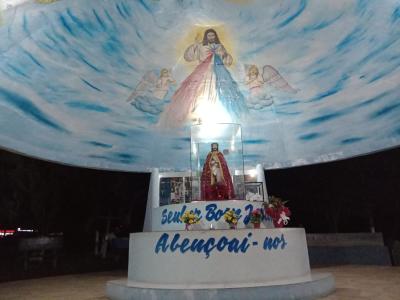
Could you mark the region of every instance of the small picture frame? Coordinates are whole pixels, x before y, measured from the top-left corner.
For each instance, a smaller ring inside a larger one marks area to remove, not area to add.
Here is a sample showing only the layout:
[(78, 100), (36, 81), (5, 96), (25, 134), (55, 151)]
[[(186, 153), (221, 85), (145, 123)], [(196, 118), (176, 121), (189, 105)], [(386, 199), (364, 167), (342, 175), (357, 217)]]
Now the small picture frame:
[(245, 185), (245, 199), (249, 201), (256, 202), (264, 202), (264, 198), (263, 183), (261, 182), (246, 182)]
[(160, 201), (159, 205), (161, 206), (173, 204), (178, 204), (187, 202), (191, 202), (192, 195), (191, 190), (191, 182), (190, 177), (161, 177), (160, 180), (160, 184), (159, 197)]

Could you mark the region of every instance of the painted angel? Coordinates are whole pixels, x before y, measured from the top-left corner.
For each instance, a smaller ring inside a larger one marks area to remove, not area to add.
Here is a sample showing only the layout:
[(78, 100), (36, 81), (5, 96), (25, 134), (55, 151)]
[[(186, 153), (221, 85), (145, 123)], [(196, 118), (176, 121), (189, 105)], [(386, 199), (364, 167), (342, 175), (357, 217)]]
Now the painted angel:
[(149, 71), (144, 74), (140, 82), (138, 83), (133, 91), (127, 99), (126, 102), (130, 103), (135, 100), (138, 96), (142, 96), (148, 93), (148, 91), (151, 91), (157, 80), (158, 79), (155, 73), (151, 71)]
[(135, 100), (138, 96), (142, 96), (146, 95), (148, 96), (152, 96), (157, 99), (163, 100), (168, 92), (171, 84), (175, 84), (175, 80), (172, 78), (171, 71), (163, 67), (158, 77), (153, 71), (148, 71), (142, 78), (126, 101), (130, 103)]
[(174, 85), (176, 82), (173, 78), (171, 74), (171, 71), (165, 68), (161, 70), (160, 75), (156, 83), (155, 88), (153, 91), (153, 96), (156, 98), (161, 100), (164, 99), (167, 94), (169, 90), (170, 85)]
[(159, 77), (152, 71), (147, 72), (142, 78), (126, 101), (141, 111), (155, 115), (157, 115), (162, 112), (165, 100), (163, 101), (168, 93), (171, 84), (175, 84), (175, 80), (173, 79), (169, 70), (165, 68), (161, 70)]
[(255, 65), (248, 65), (250, 66), (245, 66), (247, 75), (246, 76), (245, 85), (247, 85), (249, 90), (249, 94), (248, 103), (249, 108), (260, 109), (270, 105), (273, 103), (273, 98), (265, 89), (266, 87), (270, 87), (284, 92), (294, 94), (298, 92), (298, 90), (292, 87), (280, 74), (275, 68), (269, 65), (265, 65), (262, 70), (262, 74), (260, 74), (258, 67)]

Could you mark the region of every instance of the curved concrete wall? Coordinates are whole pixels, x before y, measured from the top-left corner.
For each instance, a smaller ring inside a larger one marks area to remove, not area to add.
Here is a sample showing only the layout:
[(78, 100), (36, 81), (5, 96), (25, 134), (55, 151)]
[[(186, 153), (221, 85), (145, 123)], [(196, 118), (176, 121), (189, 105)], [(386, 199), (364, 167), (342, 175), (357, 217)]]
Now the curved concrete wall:
[[(233, 121), (242, 123), (246, 164), (251, 165), (261, 162), (265, 168), (275, 168), (334, 160), (396, 146), (400, 139), (400, 89), (399, 85), (400, 7), (398, 1), (306, 1), (229, 0), (224, 1), (176, 0), (162, 1), (92, 0), (82, 1), (64, 0), (45, 5), (32, 1), (3, 11), (0, 39), (0, 146), (30, 155), (76, 165), (112, 169), (143, 171), (153, 167), (189, 169), (190, 121), (203, 95), (191, 93), (190, 87), (203, 80), (213, 86), (207, 95), (214, 95), (216, 106), (205, 106), (207, 115), (215, 121)], [(185, 52), (196, 40), (202, 42), (205, 29), (214, 28), (224, 49), (218, 48), (207, 66), (198, 54)]]

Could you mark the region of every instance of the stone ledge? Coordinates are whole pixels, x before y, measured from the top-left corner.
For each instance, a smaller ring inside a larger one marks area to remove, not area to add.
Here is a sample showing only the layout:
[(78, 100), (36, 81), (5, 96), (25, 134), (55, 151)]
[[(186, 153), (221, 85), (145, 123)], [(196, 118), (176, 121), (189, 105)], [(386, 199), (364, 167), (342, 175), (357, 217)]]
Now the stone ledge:
[(124, 280), (111, 281), (107, 283), (106, 293), (111, 300), (150, 299), (156, 300), (161, 299), (165, 300), (172, 299), (176, 300), (197, 299), (224, 299), (228, 300), (250, 299), (254, 300), (263, 299), (277, 299), (281, 300), (290, 299), (316, 299), (327, 295), (334, 291), (335, 287), (335, 279), (330, 273), (318, 273), (312, 272), (308, 281), (304, 281), (304, 277), (299, 277), (296, 284), (296, 278), (292, 278), (288, 280), (274, 281), (259, 283), (249, 283), (248, 286), (235, 284), (225, 285), (218, 288), (214, 285), (204, 286), (188, 286), (166, 285), (162, 285), (147, 283), (131, 282)]

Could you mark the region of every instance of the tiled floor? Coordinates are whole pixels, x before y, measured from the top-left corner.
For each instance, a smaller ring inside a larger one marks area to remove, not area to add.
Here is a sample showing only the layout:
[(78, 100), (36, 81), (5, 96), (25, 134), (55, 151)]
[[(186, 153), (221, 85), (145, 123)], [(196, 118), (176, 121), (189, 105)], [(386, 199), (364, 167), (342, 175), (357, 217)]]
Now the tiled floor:
[[(94, 273), (53, 277), (29, 280), (9, 282), (0, 284), (0, 300), (18, 300), (22, 299), (31, 300), (64, 299), (79, 300), (100, 299), (105, 300), (105, 283), (109, 280), (118, 279), (127, 275), (121, 272), (104, 272), (102, 273)], [(336, 292), (322, 299), (325, 300), (345, 300), (349, 299), (356, 300), (366, 299), (393, 300), (400, 300), (400, 267), (360, 266), (340, 266), (312, 270), (332, 273), (336, 279)]]
[(335, 277), (336, 283), (336, 289), (335, 293), (323, 298), (323, 300), (363, 300), (367, 299), (386, 300), (400, 300), (400, 267), (365, 266), (342, 266), (338, 267), (335, 267), (316, 269), (315, 270), (323, 271), (332, 273)]
[(60, 300), (89, 300), (99, 299), (106, 300), (105, 291), (105, 285), (107, 281), (121, 278), (126, 276), (126, 273), (120, 272), (103, 272), (99, 273), (90, 273), (74, 275), (60, 276), (37, 279), (8, 282), (0, 284), (0, 300), (51, 300), (55, 299)]

